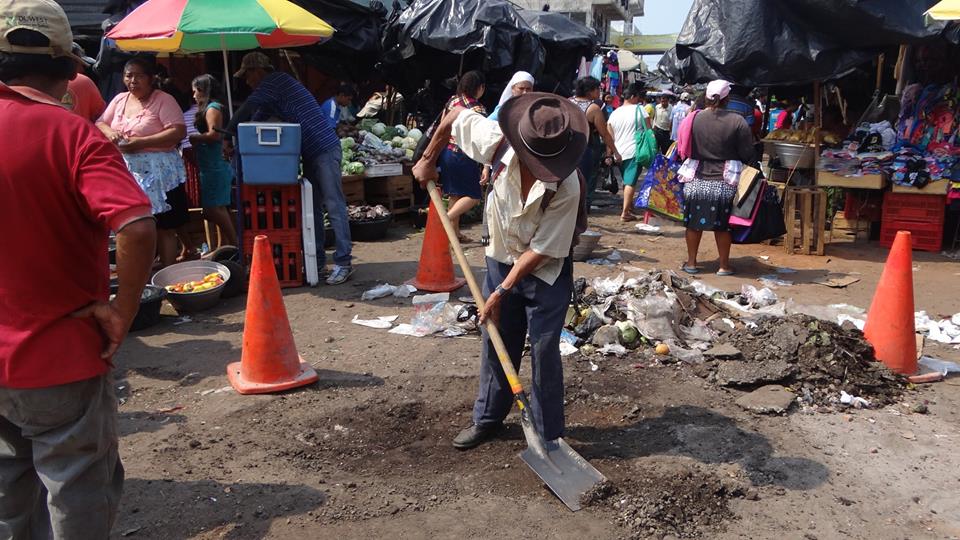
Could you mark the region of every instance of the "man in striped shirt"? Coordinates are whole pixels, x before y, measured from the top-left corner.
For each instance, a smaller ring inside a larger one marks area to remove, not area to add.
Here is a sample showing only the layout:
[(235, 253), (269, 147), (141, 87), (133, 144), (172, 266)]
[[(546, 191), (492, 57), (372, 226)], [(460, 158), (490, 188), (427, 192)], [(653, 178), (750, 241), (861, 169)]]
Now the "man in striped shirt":
[[(301, 152), (304, 174), (313, 186), (314, 213), (318, 261), (321, 267), (325, 265), (324, 242), (324, 221), (321, 209), (325, 207), (336, 237), (336, 250), (334, 256), (334, 266), (326, 281), (330, 286), (344, 283), (353, 272), (351, 252), (352, 246), (346, 204), (341, 181), (341, 146), (335, 130), (335, 123), (325, 115), (320, 104), (301, 83), (286, 73), (275, 71), (268, 57), (262, 53), (253, 52), (244, 56), (240, 68), (233, 76), (243, 79), (254, 91), (234, 116), (228, 130), (235, 133), (239, 123), (276, 117), (285, 122), (301, 124)], [(228, 153), (232, 152), (231, 142), (225, 141)]]

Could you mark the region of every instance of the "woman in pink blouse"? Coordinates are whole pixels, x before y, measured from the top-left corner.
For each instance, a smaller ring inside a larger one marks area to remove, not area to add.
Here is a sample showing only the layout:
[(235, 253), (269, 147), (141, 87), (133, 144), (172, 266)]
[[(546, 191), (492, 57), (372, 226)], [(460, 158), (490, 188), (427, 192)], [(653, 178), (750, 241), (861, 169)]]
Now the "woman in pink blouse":
[[(130, 171), (151, 202), (158, 229), (158, 250), (162, 266), (173, 264), (177, 256), (177, 229), (183, 227), (189, 220), (187, 197), (184, 185), (186, 176), (182, 159), (177, 150), (177, 146), (187, 133), (181, 108), (172, 96), (155, 88), (157, 66), (150, 60), (134, 56), (124, 67), (123, 78), (128, 91), (117, 95), (109, 104), (97, 123), (98, 127), (120, 150)], [(187, 235), (179, 235), (187, 254), (195, 250)]]

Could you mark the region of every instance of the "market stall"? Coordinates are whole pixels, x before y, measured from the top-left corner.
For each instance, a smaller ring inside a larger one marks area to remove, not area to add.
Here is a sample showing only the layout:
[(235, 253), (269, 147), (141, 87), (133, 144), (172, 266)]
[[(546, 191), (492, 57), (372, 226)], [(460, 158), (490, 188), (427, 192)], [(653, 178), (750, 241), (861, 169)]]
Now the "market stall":
[[(696, 0), (675, 47), (659, 64), (676, 82), (695, 83), (721, 77), (746, 86), (812, 88), (813, 121), (800, 129), (772, 131), (765, 139), (767, 154), (777, 167), (767, 171), (783, 184), (788, 252), (822, 254), (825, 241), (836, 230), (851, 230), (856, 238), (870, 238), (871, 223), (882, 246), (889, 246), (898, 229), (913, 232), (914, 248), (939, 252), (945, 231), (950, 186), (957, 157), (955, 86), (933, 76), (920, 85), (906, 85), (919, 79), (908, 68), (911, 58), (903, 53), (926, 50), (926, 45), (956, 43), (957, 27), (924, 19), (924, 12), (937, 2), (930, 0), (903, 2), (796, 2), (739, 0), (735, 9), (719, 9), (717, 0)], [(864, 65), (876, 67), (876, 92), (872, 115), (863, 115), (850, 130), (825, 132), (823, 81), (836, 81), (852, 74), (864, 77)], [(880, 87), (893, 75), (898, 93), (884, 96)], [(840, 213), (834, 196), (840, 188), (849, 191)], [(939, 68), (939, 77), (948, 80), (955, 75), (953, 67)], [(897, 58), (897, 62), (884, 62), (884, 58)]]

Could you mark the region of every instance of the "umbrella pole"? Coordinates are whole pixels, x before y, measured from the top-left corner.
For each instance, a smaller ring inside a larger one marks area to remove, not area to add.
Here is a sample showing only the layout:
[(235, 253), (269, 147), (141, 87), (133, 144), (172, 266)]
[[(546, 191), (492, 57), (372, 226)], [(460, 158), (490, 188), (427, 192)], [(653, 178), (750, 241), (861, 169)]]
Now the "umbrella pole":
[(228, 107), (228, 112), (227, 119), (231, 118), (233, 113), (232, 88), (228, 60), (228, 54), (223, 34), (220, 35), (224, 68), (224, 84), (227, 93)]

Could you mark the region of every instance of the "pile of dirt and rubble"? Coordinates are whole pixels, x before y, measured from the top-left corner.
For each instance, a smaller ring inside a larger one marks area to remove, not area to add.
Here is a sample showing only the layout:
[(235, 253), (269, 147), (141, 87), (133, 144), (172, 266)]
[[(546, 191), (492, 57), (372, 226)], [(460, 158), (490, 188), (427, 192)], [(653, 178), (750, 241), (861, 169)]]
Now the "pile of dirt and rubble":
[(732, 498), (744, 496), (745, 490), (740, 482), (733, 480), (725, 481), (718, 475), (702, 465), (696, 464), (681, 467), (668, 463), (646, 465), (633, 477), (617, 482), (617, 488), (607, 484), (598, 486), (586, 502), (596, 505), (602, 502), (614, 511), (616, 523), (625, 529), (624, 539), (674, 538), (699, 538), (721, 529), (724, 522), (732, 518), (734, 513), (728, 508), (728, 501)]
[(804, 315), (791, 315), (784, 317), (771, 317), (758, 320), (755, 326), (743, 328), (720, 337), (713, 348), (703, 354), (710, 360), (700, 372), (717, 384), (734, 387), (753, 387), (770, 383), (788, 384), (807, 405), (834, 405), (838, 403), (842, 392), (868, 400), (871, 405), (884, 405), (897, 401), (906, 386), (906, 380), (875, 360), (872, 346), (865, 340), (862, 333), (854, 328), (843, 328), (833, 323)]

